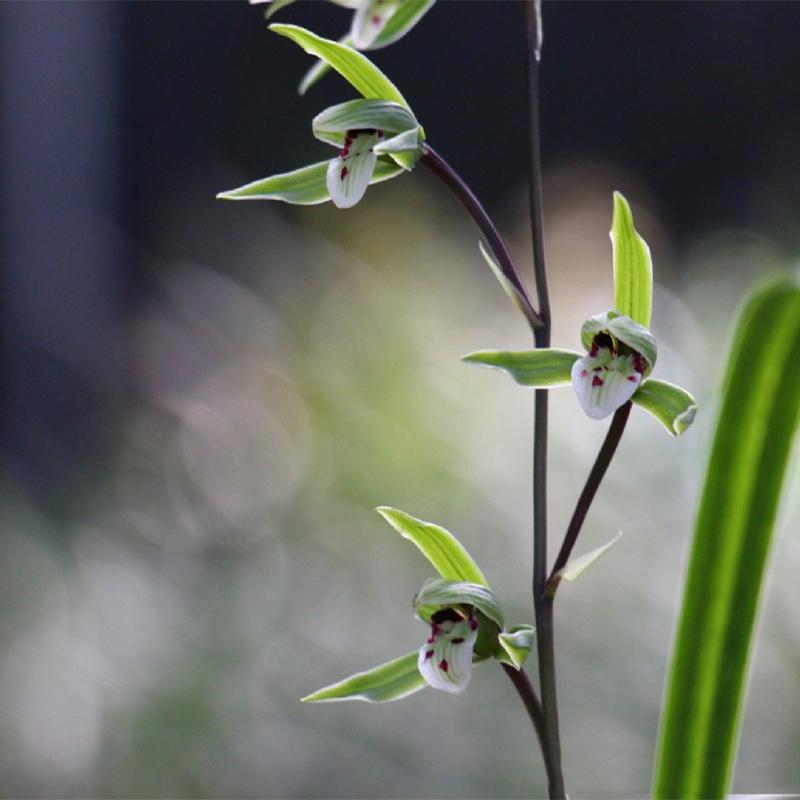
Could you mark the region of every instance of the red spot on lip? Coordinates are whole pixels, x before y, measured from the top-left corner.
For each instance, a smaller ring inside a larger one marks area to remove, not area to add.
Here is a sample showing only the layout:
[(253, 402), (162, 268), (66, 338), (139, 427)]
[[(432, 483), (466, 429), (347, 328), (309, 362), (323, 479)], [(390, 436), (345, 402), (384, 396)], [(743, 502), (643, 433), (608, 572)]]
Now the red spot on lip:
[(341, 180), (344, 181), (347, 176), (349, 172), (348, 168), (345, 166), (343, 166), (340, 175)]
[(455, 644), (460, 644), (464, 643), (465, 639), (462, 637), (459, 637), (452, 639), (452, 643)]
[(637, 377), (632, 375), (633, 376), (628, 376), (627, 380), (631, 382), (637, 382)]
[(448, 670), (448, 663), (446, 659), (442, 659), (439, 663), (439, 667), (443, 672), (447, 672)]
[(599, 376), (595, 375), (593, 378), (592, 382), (592, 386), (595, 387), (601, 386), (603, 385), (603, 381)]
[(425, 653), (425, 660), (430, 660), (433, 656), (434, 652), (433, 650), (430, 650)]
[(580, 376), (583, 378), (587, 377), (589, 373), (588, 372), (586, 369), (583, 369)]

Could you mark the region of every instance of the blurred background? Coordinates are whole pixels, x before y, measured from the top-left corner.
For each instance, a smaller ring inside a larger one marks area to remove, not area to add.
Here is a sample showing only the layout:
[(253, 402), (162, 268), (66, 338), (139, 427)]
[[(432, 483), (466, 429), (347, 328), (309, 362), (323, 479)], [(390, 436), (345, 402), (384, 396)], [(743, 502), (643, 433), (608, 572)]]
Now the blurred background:
[[(409, 605), (431, 568), (371, 510), (389, 504), (453, 530), (481, 564), (512, 622), (529, 622), (531, 394), (499, 375), (461, 365), (459, 357), (477, 348), (529, 348), (525, 327), (479, 257), (476, 232), (444, 189), (422, 170), (373, 188), (354, 210), (216, 201), (216, 192), (333, 155), (311, 135), (310, 118), (354, 92), (334, 75), (300, 98), (295, 87), (312, 61), (294, 45), (267, 32), (262, 7), (241, 2), (55, 3), (0, 3), (0, 223), (1, 283), (0, 794), (10, 797), (522, 797), (546, 793), (544, 774), (527, 718), (499, 668), (479, 667), (467, 695), (455, 698), (428, 690), (393, 705), (302, 705), (298, 698), (339, 678), (418, 648), (427, 634)], [(545, 3), (542, 103), (547, 248), (556, 345), (576, 349), (581, 321), (612, 306), (610, 227), (612, 190), (624, 192), (655, 258), (658, 376), (690, 388), (702, 405), (694, 428), (673, 441), (647, 416), (636, 412), (584, 530), (579, 553), (624, 533), (614, 550), (576, 583), (563, 586), (556, 611), (565, 768), (571, 797), (639, 796), (648, 792), (663, 681), (730, 323), (748, 286), (776, 270), (795, 270), (800, 247), (800, 3)], [(435, 147), (459, 170), (496, 218), (524, 274), (531, 275), (527, 215), (523, 8), (521, 2), (439, 2), (406, 40), (372, 55), (408, 98)], [(800, 787), (799, 485), (793, 480), (781, 515), (745, 714), (735, 792), (790, 792)], [(563, 531), (606, 426), (586, 420), (570, 390), (552, 394), (551, 525), (554, 539)], [(277, 16), (337, 39), (348, 28), (350, 11), (304, 1)]]

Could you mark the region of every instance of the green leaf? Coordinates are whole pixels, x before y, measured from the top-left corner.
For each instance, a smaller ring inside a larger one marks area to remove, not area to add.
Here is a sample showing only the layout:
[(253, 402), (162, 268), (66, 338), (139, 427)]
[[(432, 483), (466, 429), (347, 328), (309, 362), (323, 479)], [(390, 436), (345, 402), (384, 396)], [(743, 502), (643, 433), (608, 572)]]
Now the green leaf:
[(488, 582), (478, 566), (466, 550), (450, 532), (437, 525), (417, 519), (401, 511), (387, 507), (380, 507), (376, 509), (397, 532), (414, 543), (442, 577), (447, 579), (478, 584), (488, 588)]
[(800, 289), (786, 279), (759, 289), (746, 305), (738, 321), (723, 386), (722, 401), (696, 523), (684, 596), (661, 721), (653, 791), (656, 798), (723, 798), (729, 790), (750, 648), (763, 576), (791, 446), (800, 411), (800, 371), (796, 365), (800, 348)]
[[(327, 173), (330, 161), (325, 161), (290, 172), (276, 175), (250, 183), (236, 189), (217, 194), (218, 199), (243, 200), (273, 199), (295, 204), (308, 205), (322, 203), (331, 199), (327, 186)], [(386, 159), (378, 159), (370, 184), (378, 183), (403, 173), (403, 168)]]
[(316, 138), (340, 148), (344, 143), (347, 132), (353, 129), (367, 129), (372, 128), (395, 134), (418, 129), (418, 124), (414, 116), (406, 107), (391, 101), (358, 99), (330, 107), (316, 116), (312, 121), (312, 129)]
[(317, 691), (303, 698), (303, 702), (315, 702), (353, 700), (360, 700), (368, 702), (387, 702), (403, 698), (426, 687), (427, 683), (420, 673), (418, 667), (419, 653), (415, 651), (399, 658), (355, 675)]
[(499, 369), (509, 374), (518, 383), (524, 386), (544, 388), (571, 384), (571, 369), (576, 360), (580, 359), (580, 354), (571, 351), (552, 349), (538, 349), (540, 350), (514, 352), (508, 351), (479, 351), (465, 356), (462, 360), (468, 363)]
[(319, 37), (302, 27), (283, 24), (271, 24), (270, 29), (292, 40), (308, 53), (322, 59), (338, 72), (366, 99), (378, 99), (396, 102), (410, 110), (409, 105), (394, 84), (365, 56), (347, 45)]
[(500, 628), (504, 626), (502, 611), (495, 595), (487, 586), (465, 581), (457, 581), (440, 578), (426, 581), (419, 593), (415, 596), (413, 604), (419, 615), (426, 622), (430, 622), (430, 614), (426, 612), (425, 607), (436, 609), (447, 606), (466, 605), (475, 607)]
[(683, 433), (693, 422), (697, 409), (696, 401), (688, 392), (680, 387), (664, 381), (649, 379), (643, 383), (632, 397), (632, 401), (654, 416), (667, 430), (670, 434), (677, 436)]
[(501, 632), (497, 638), (504, 654), (496, 656), (502, 661), (512, 666), (518, 670), (522, 668), (533, 646), (535, 635), (535, 629), (532, 625), (523, 624), (512, 627), (509, 631)]
[(611, 233), (615, 292), (615, 307), (618, 312), (631, 318), (646, 328), (650, 326), (652, 303), (652, 263), (649, 247), (635, 229), (630, 208), (626, 200), (619, 192), (615, 192)]
[(621, 537), (623, 533), (619, 533), (614, 539), (582, 556), (575, 559), (566, 564), (562, 569), (557, 572), (554, 578), (560, 581), (562, 579), (572, 581), (576, 579), (612, 547)]

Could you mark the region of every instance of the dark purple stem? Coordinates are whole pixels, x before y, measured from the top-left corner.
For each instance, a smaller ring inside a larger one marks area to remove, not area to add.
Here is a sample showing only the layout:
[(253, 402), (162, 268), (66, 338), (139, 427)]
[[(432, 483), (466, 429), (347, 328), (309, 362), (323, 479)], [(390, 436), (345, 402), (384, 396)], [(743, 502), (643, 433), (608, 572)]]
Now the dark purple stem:
[(545, 587), (544, 597), (552, 599), (555, 594), (560, 578), (558, 574), (567, 564), (589, 509), (619, 444), (627, 423), (633, 403), (628, 401), (616, 411), (606, 436), (578, 501), (563, 542)]
[(517, 270), (506, 246), (490, 217), (469, 187), (448, 163), (429, 145), (425, 144), (419, 163), (424, 165), (441, 181), (446, 185), (466, 210), (484, 237), (502, 273), (515, 290), (521, 303), (521, 308), (534, 332), (542, 326), (541, 318), (534, 308), (526, 288)]
[(533, 685), (524, 669), (517, 670), (509, 664), (499, 662), (510, 679), (523, 702), (534, 727), (545, 762), (546, 771), (549, 777), (555, 770), (555, 765), (548, 762), (548, 752), (544, 745), (546, 734), (544, 718), (541, 703)]

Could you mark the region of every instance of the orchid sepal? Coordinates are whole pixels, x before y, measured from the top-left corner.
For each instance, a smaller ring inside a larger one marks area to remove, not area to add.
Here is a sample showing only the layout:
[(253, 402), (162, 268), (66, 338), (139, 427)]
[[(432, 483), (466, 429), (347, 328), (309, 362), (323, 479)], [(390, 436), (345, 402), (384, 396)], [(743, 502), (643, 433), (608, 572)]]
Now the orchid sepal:
[[(331, 162), (325, 161), (288, 172), (275, 175), (249, 183), (235, 189), (226, 191), (217, 195), (217, 199), (236, 200), (277, 200), (298, 205), (314, 205), (332, 200), (327, 184), (327, 175)], [(387, 157), (379, 157), (369, 179), (370, 185), (385, 181), (403, 173), (403, 168)]]

